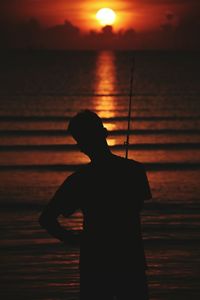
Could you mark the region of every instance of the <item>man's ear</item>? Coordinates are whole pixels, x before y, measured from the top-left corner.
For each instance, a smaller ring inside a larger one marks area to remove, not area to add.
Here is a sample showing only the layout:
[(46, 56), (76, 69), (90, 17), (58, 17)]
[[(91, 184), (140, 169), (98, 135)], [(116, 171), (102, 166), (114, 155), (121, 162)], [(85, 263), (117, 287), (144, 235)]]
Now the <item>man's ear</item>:
[(107, 128), (103, 127), (104, 133), (105, 138), (107, 138), (108, 134), (108, 132)]

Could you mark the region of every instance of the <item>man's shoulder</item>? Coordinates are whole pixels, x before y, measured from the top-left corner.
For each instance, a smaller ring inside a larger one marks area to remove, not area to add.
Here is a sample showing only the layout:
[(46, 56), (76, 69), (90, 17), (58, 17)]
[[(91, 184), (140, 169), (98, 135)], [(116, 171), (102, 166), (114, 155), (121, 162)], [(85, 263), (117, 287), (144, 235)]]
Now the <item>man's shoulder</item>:
[(128, 159), (118, 156), (116, 156), (116, 160), (118, 160), (119, 164), (123, 165), (128, 168), (134, 168), (136, 170), (140, 170), (144, 169), (144, 165), (140, 162), (132, 159)]
[(84, 176), (87, 173), (90, 167), (90, 166), (89, 162), (88, 164), (82, 165), (78, 167), (78, 169), (68, 176), (65, 180), (65, 182), (72, 182), (72, 183), (81, 179), (83, 175)]
[(140, 162), (135, 160), (130, 159), (128, 160), (130, 165), (131, 166), (136, 169), (141, 171), (145, 170), (145, 168), (143, 164), (143, 163)]

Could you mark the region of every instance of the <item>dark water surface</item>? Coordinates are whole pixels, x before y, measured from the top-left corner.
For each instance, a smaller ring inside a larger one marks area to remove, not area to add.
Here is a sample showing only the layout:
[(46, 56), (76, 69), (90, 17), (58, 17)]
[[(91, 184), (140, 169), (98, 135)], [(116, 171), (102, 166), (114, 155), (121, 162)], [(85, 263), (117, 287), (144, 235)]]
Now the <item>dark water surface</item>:
[[(77, 151), (73, 141), (66, 133), (67, 124), (71, 116), (81, 109), (92, 109), (102, 117), (109, 132), (108, 142), (114, 153), (125, 156), (124, 144), (126, 132), (130, 71), (133, 53), (129, 52), (20, 52), (1, 54), (0, 85), (0, 181), (1, 263), (1, 289), (2, 299), (28, 299), (45, 300), (78, 299), (79, 282), (78, 267), (78, 249), (64, 246), (48, 236), (46, 232), (39, 227), (38, 218), (41, 209), (48, 201), (62, 182), (78, 165), (88, 162), (88, 158)], [(200, 190), (199, 186), (200, 168), (200, 89), (199, 80), (200, 58), (199, 53), (175, 52), (135, 52), (134, 89), (129, 157), (143, 162), (146, 167), (154, 199), (146, 204), (142, 215), (143, 233), (148, 265), (148, 274), (151, 300), (200, 299), (200, 242), (199, 238), (200, 228)], [(60, 219), (67, 228), (82, 229), (82, 215), (78, 212), (70, 220)]]

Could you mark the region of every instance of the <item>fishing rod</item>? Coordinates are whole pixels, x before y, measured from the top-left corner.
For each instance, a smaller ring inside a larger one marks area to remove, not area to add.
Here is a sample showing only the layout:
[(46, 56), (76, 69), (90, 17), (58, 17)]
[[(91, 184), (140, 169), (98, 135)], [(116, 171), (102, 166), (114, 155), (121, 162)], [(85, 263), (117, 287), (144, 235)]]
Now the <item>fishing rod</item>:
[(129, 99), (128, 116), (127, 130), (127, 134), (125, 144), (125, 158), (128, 159), (129, 142), (130, 138), (130, 134), (131, 120), (131, 115), (132, 103), (133, 87), (134, 76), (135, 62), (135, 58), (133, 57), (131, 69), (130, 74), (130, 86)]

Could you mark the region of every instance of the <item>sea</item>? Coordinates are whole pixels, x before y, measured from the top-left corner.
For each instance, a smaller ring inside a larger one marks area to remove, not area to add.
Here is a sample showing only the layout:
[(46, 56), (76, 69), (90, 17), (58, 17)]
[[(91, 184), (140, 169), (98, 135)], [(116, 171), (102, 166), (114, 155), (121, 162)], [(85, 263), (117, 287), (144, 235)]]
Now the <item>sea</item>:
[[(147, 272), (150, 296), (150, 300), (200, 300), (200, 121), (200, 52), (188, 51), (75, 51), (17, 50), (0, 53), (0, 191), (1, 269), (1, 300), (17, 299), (44, 300), (79, 300), (78, 248), (70, 245), (64, 245), (50, 236), (39, 226), (38, 219), (41, 211), (64, 180), (81, 165), (90, 162), (88, 158), (78, 150), (73, 139), (67, 133), (68, 121), (80, 110), (90, 109), (100, 116), (109, 132), (108, 143), (112, 152), (124, 158), (127, 129), (127, 120), (130, 95), (132, 100), (129, 157), (144, 164), (148, 176), (153, 198), (145, 204), (141, 215), (142, 229), (148, 268)], [(82, 230), (82, 213), (78, 211), (69, 218), (60, 217), (61, 224), (70, 230)], [(134, 81), (131, 90), (131, 77)]]

